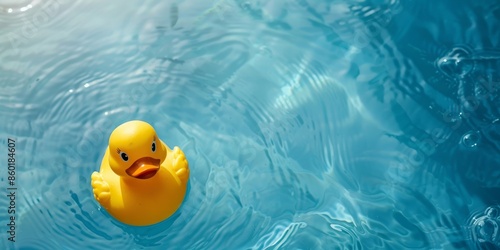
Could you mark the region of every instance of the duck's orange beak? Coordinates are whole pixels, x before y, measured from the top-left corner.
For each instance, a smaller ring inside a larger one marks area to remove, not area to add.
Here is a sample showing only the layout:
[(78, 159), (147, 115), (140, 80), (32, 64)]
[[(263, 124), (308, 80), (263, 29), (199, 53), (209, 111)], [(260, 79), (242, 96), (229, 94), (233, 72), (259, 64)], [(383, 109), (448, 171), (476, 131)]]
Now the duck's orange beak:
[(139, 159), (132, 164), (126, 171), (127, 174), (132, 177), (140, 179), (147, 179), (152, 177), (156, 174), (160, 167), (160, 160), (149, 157), (145, 157)]

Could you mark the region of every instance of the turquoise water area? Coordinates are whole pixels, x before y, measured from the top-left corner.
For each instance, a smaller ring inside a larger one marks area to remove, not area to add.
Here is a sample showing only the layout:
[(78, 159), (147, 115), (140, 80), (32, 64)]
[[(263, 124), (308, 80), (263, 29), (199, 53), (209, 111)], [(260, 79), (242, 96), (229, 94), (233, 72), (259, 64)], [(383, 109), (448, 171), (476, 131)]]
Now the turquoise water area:
[[(138, 1), (0, 0), (0, 249), (500, 249), (500, 111), (499, 107), (500, 73), (500, 2), (496, 0), (455, 1), (403, 0), (298, 0)], [(91, 172), (98, 170), (110, 133), (117, 125), (132, 119), (146, 120), (156, 128), (161, 139), (171, 146), (181, 146), (191, 165), (190, 191), (179, 211), (168, 220), (150, 227), (129, 227), (114, 221), (94, 200), (90, 183)], [(15, 175), (8, 175), (9, 142), (15, 141)], [(15, 187), (15, 220), (10, 220), (9, 207), (12, 203), (8, 187)], [(10, 222), (14, 222), (15, 243), (9, 240)], [(10, 186), (9, 176), (16, 178)]]

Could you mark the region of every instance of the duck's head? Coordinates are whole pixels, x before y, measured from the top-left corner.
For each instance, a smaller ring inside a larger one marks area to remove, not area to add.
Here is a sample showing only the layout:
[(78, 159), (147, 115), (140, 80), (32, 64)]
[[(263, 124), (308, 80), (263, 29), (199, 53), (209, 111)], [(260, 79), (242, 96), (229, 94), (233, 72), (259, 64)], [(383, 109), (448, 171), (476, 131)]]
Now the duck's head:
[(165, 146), (158, 137), (153, 127), (149, 124), (143, 121), (136, 120), (127, 122), (117, 127), (111, 134), (109, 140), (109, 164), (114, 173), (124, 178), (148, 179), (154, 176), (160, 168), (161, 163), (165, 160), (167, 153)]

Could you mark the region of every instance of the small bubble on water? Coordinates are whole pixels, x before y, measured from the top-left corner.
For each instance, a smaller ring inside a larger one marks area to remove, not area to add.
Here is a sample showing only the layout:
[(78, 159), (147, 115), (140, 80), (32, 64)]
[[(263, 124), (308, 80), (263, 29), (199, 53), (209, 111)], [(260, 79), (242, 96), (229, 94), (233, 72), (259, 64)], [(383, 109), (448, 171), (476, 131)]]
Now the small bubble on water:
[(436, 65), (439, 70), (446, 75), (453, 78), (457, 76), (463, 77), (464, 76), (472, 71), (474, 67), (474, 61), (470, 57), (468, 51), (463, 48), (455, 48), (444, 56), (438, 59)]
[(463, 135), (461, 141), (464, 146), (469, 148), (473, 148), (477, 147), (481, 137), (480, 133), (477, 131), (470, 131)]
[(477, 244), (483, 245), (487, 245), (496, 247), (500, 247), (500, 234), (499, 230), (500, 220), (497, 207), (488, 207), (485, 211), (480, 217), (474, 218), (473, 222), (472, 231), (474, 239)]

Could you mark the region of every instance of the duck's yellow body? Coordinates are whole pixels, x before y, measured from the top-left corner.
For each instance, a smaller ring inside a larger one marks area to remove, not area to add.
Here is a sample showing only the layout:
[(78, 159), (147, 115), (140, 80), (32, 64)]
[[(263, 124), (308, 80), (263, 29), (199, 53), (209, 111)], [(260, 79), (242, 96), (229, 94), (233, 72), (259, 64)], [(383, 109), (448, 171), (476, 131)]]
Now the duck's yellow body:
[(137, 226), (151, 225), (162, 221), (168, 218), (179, 208), (185, 197), (189, 175), (188, 163), (183, 152), (177, 146), (172, 150), (158, 138), (153, 127), (144, 121), (130, 121), (117, 127), (111, 134), (108, 147), (104, 155), (99, 173), (95, 172), (91, 175), (94, 198), (116, 219), (126, 224)]

